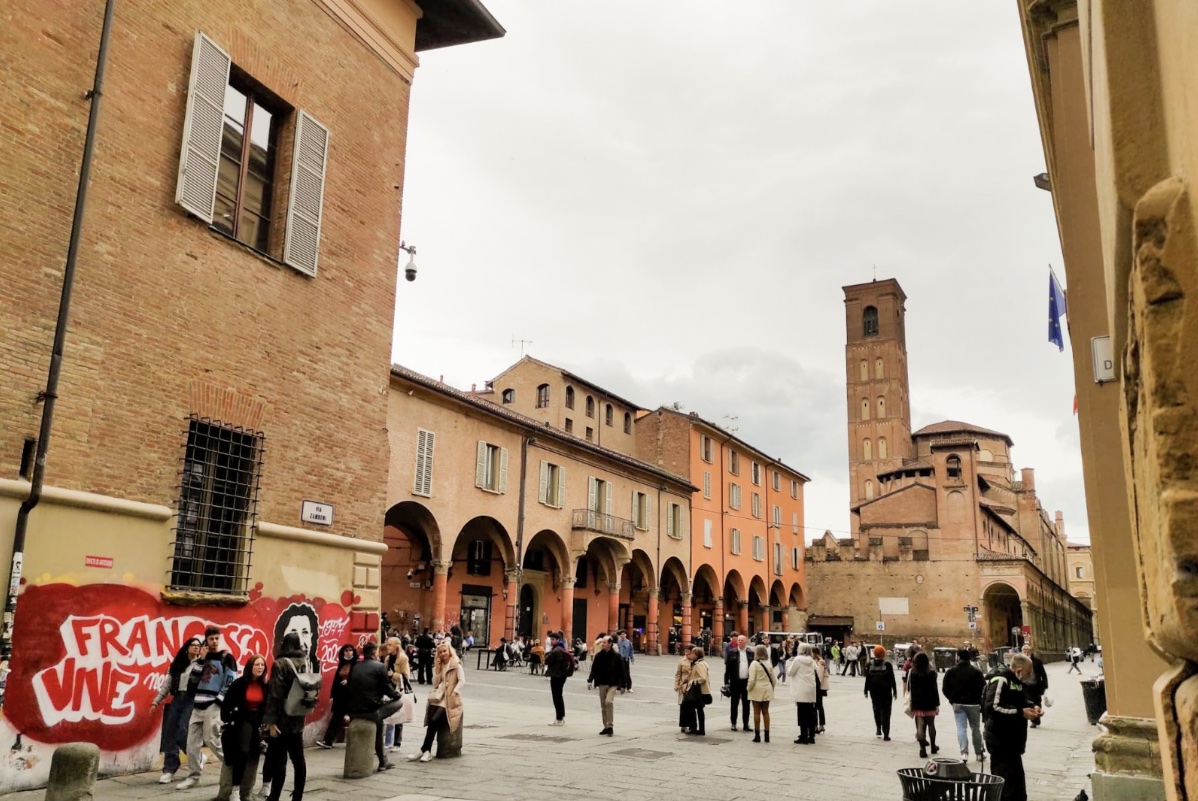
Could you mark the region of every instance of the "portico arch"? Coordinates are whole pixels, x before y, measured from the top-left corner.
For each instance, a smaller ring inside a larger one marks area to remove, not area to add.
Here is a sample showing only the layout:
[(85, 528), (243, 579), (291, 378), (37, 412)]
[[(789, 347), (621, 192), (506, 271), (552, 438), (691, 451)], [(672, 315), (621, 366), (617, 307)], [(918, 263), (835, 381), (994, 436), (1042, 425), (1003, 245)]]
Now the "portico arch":
[(660, 580), (659, 618), (663, 627), (667, 629), (666, 645), (676, 651), (679, 646), (688, 645), (691, 641), (693, 628), (690, 584), (684, 567), (678, 557), (670, 557), (662, 566)]
[(750, 582), (748, 593), (748, 619), (750, 631), (745, 633), (749, 634), (761, 631), (768, 630), (768, 621), (766, 615), (766, 588), (764, 580), (759, 575), (755, 575)]
[(1023, 618), (1022, 599), (1015, 588), (1005, 582), (997, 581), (988, 585), (983, 592), (983, 620), (991, 648), (997, 648), (1021, 645), (1022, 640), (1017, 632), (1025, 623)]
[(415, 633), (421, 621), (432, 620), (432, 592), (434, 562), (440, 563), (442, 551), (442, 539), (438, 522), (429, 510), (418, 502), (402, 502), (388, 509), (384, 518), (384, 543), (389, 547), (382, 557), (381, 584), (382, 608), (387, 615), (390, 626), (409, 633)]

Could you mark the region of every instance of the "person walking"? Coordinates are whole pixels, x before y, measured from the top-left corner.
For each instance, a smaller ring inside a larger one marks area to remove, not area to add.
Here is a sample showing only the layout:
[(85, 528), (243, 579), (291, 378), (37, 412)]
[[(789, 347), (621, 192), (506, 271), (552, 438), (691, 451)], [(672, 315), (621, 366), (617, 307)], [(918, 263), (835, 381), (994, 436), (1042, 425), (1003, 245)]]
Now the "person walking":
[(849, 645), (845, 654), (845, 658), (846, 662), (845, 666), (848, 672), (851, 677), (856, 677), (860, 666), (859, 659), (862, 648), (855, 642)]
[(625, 663), (613, 646), (613, 639), (609, 636), (603, 636), (599, 642), (599, 647), (591, 661), (591, 666), (588, 678), (588, 690), (594, 687), (598, 690), (603, 728), (599, 735), (614, 736), (614, 700), (618, 691), (622, 693), (625, 681)]
[[(387, 669), (387, 674), (397, 688), (404, 691), (411, 692), (411, 673), (410, 660), (399, 639), (392, 637), (386, 643), (386, 655), (382, 660)], [(384, 748), (388, 751), (398, 751), (402, 745), (403, 724), (384, 724), (383, 728)]]
[[(395, 766), (387, 759), (384, 735), (386, 726), (384, 721), (401, 708), (402, 701), (392, 673), (384, 662), (377, 659), (378, 653), (376, 643), (367, 643), (363, 646), (362, 661), (354, 665), (350, 673), (344, 702), (347, 714), (354, 719), (369, 720), (375, 722), (375, 752), (379, 763), (378, 772), (390, 770)], [(406, 677), (400, 674), (400, 681), (407, 681)]]
[(831, 651), (833, 663), (843, 665), (843, 659), (841, 646), (838, 642), (834, 642), (831, 647)]
[(303, 730), (306, 716), (288, 708), (288, 700), (292, 685), (299, 680), (299, 674), (309, 672), (309, 655), (296, 632), (290, 632), (284, 636), (281, 651), (272, 668), (266, 696), (264, 720), (268, 735), (265, 774), (270, 777), (269, 801), (279, 801), (286, 776), (286, 764), (290, 758), (294, 773), (291, 801), (302, 801), (306, 777), (306, 766), (303, 742)]
[[(264, 717), (267, 688), (265, 656), (254, 653), (246, 663), (242, 675), (231, 684), (220, 707), (224, 727), (221, 735), (225, 764), (222, 768), (221, 786), (215, 801), (248, 801), (252, 797), (260, 756), (261, 737), (260, 732)], [(226, 787), (225, 767), (229, 772)]]
[(927, 653), (921, 652), (915, 656), (909, 677), (907, 690), (910, 694), (911, 707), (916, 729), (916, 738), (920, 746), (920, 758), (927, 758), (929, 743), (932, 755), (938, 753), (937, 734), (935, 723), (940, 704), (940, 698), (937, 686), (938, 672), (932, 667)]
[(747, 636), (737, 635), (735, 642), (735, 647), (729, 650), (725, 658), (724, 684), (730, 688), (730, 718), (732, 731), (737, 731), (737, 713), (739, 704), (743, 730), (749, 731), (749, 701), (747, 693), (749, 670), (753, 657), (747, 647)]
[(224, 762), (224, 756), (218, 733), (220, 721), (220, 705), (228, 687), (236, 677), (236, 672), (227, 670), (224, 661), (224, 655), (220, 650), (220, 630), (215, 626), (208, 626), (205, 632), (205, 643), (189, 676), (189, 692), (192, 697), (192, 710), (187, 731), (188, 776), (175, 787), (182, 790), (188, 789), (199, 783), (204, 761), (202, 750), (206, 745), (218, 760)]
[[(710, 687), (708, 665), (705, 659), (705, 649), (699, 646), (694, 646), (689, 651), (689, 657), (691, 661), (690, 674), (687, 687), (685, 692), (690, 691), (691, 699), (683, 702), (691, 707), (693, 714), (694, 726), (687, 734), (698, 736), (705, 736), (705, 706), (711, 702), (712, 698)], [(687, 714), (687, 720), (693, 715)]]
[(873, 658), (866, 669), (864, 695), (870, 698), (876, 727), (876, 736), (883, 737), (884, 741), (890, 741), (890, 727), (893, 701), (897, 699), (898, 689), (894, 667), (886, 658), (886, 649), (881, 645), (876, 645), (873, 651)]
[(746, 693), (752, 705), (754, 729), (753, 743), (762, 742), (762, 734), (761, 723), (764, 718), (764, 743), (770, 742), (770, 703), (774, 697), (776, 685), (769, 647), (760, 643), (754, 650), (755, 660), (750, 667)]
[(576, 671), (577, 663), (573, 654), (567, 648), (567, 643), (563, 634), (553, 638), (553, 643), (549, 652), (545, 658), (545, 673), (549, 679), (551, 692), (555, 713), (555, 720), (549, 725), (563, 726), (566, 712), (564, 698), (564, 687), (567, 679)]
[(439, 731), (453, 732), (458, 730), (462, 724), (464, 706), (461, 691), (465, 683), (464, 670), (460, 660), (448, 641), (444, 641), (436, 647), (432, 675), (432, 689), (428, 697), (425, 718), (425, 736), (420, 751), (409, 754), (408, 761), (429, 762), (432, 758), (432, 745)]
[(792, 701), (795, 702), (800, 733), (798, 738), (793, 741), (797, 744), (813, 744), (815, 740), (815, 705), (817, 697), (817, 684), (815, 674), (815, 663), (811, 656), (811, 646), (806, 643), (801, 643), (787, 670), (788, 676), (787, 684), (790, 689)]
[(632, 692), (631, 667), (634, 660), (634, 650), (632, 641), (629, 639), (625, 630), (622, 629), (617, 632), (617, 646), (620, 657), (624, 660), (625, 664), (626, 682), (625, 690), (630, 693)]
[(983, 697), (984, 740), (990, 756), (990, 772), (1004, 779), (1001, 801), (1027, 801), (1026, 779), (1021, 757), (1026, 747), (1028, 722), (1037, 720), (1043, 712), (1030, 701), (1024, 691), (1025, 681), (1034, 674), (1034, 666), (1030, 657), (1017, 653), (1012, 659), (1011, 668), (1001, 667), (988, 679)]
[(824, 700), (829, 693), (829, 677), (830, 673), (826, 659), (820, 648), (815, 647), (812, 655), (815, 662), (815, 670), (817, 682), (816, 713), (817, 720), (816, 733), (824, 733), (826, 722), (825, 704)]
[(1079, 646), (1074, 646), (1069, 649), (1068, 659), (1069, 657), (1070, 667), (1068, 673), (1076, 671), (1079, 675), (1083, 672), (1080, 669), (1080, 663), (1082, 659), (1082, 652)]
[(163, 771), (158, 781), (161, 785), (172, 781), (181, 764), (178, 752), (186, 750), (188, 727), (192, 711), (192, 699), (189, 690), (191, 672), (196, 668), (202, 646), (200, 638), (190, 638), (177, 652), (162, 681), (158, 693), (150, 707), (152, 713), (159, 707), (168, 695), (172, 698), (166, 709), (162, 726), (161, 749), (164, 756)]
[(985, 686), (985, 678), (981, 671), (972, 664), (972, 658), (969, 650), (962, 648), (957, 651), (957, 665), (946, 672), (943, 679), (942, 688), (945, 698), (953, 707), (959, 745), (961, 756), (967, 761), (969, 757), (969, 735), (972, 731), (974, 752), (979, 761), (984, 761), (985, 757), (980, 717), (982, 698)]
[(332, 701), (332, 711), (328, 725), (323, 736), (316, 741), (316, 745), (325, 749), (331, 749), (345, 728), (346, 723), (349, 680), (351, 670), (359, 661), (358, 651), (353, 645), (347, 644), (340, 649), (338, 656), (338, 666), (334, 675), (330, 694)]
[(676, 693), (679, 710), (679, 726), (682, 734), (690, 734), (697, 726), (693, 703), (689, 704), (686, 698), (686, 694), (689, 688), (693, 669), (694, 658), (690, 650), (684, 650), (677, 664), (673, 684)]
[(415, 644), (417, 655), (418, 684), (432, 683), (433, 655), (435, 647), (435, 642), (427, 627), (416, 637)]
[[(1029, 701), (1036, 707), (1042, 707), (1043, 696), (1048, 692), (1048, 679), (1043, 661), (1034, 653), (1032, 645), (1024, 645), (1021, 652), (1031, 660), (1033, 666), (1032, 673), (1024, 683), (1024, 691)], [(1031, 721), (1031, 727), (1037, 729), (1040, 725), (1040, 716)]]

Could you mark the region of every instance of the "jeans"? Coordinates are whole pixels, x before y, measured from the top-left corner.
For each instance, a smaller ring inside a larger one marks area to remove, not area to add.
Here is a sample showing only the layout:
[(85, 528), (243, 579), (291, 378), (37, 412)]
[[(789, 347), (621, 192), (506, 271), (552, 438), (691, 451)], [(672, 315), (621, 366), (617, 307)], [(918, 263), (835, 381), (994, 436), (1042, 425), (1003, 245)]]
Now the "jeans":
[(566, 680), (565, 676), (553, 677), (550, 680), (550, 686), (553, 704), (555, 711), (555, 720), (559, 721), (564, 720), (565, 716), (564, 687)]
[(187, 752), (189, 766), (188, 777), (200, 777), (202, 770), (202, 749), (206, 744), (219, 761), (224, 762), (223, 748), (216, 730), (220, 725), (220, 707), (215, 702), (204, 709), (193, 709), (188, 725)]
[(278, 736), (269, 739), (265, 770), (271, 778), (268, 801), (279, 801), (286, 776), (286, 766), (289, 757), (294, 769), (292, 801), (302, 801), (306, 778), (306, 766), (302, 731), (293, 734), (280, 732)]
[(971, 730), (975, 756), (981, 756), (985, 751), (981, 729), (980, 705), (973, 705), (953, 704), (954, 715), (956, 723), (959, 746), (962, 755), (968, 755), (969, 751), (968, 744), (969, 734)]
[(604, 728), (611, 728), (614, 724), (614, 698), (619, 688), (614, 685), (597, 685), (602, 721)]
[(166, 708), (163, 726), (162, 746), (164, 755), (163, 772), (169, 774), (173, 774), (179, 770), (181, 763), (179, 756), (180, 750), (186, 750), (187, 744), (188, 728), (192, 712), (192, 700), (176, 696)]

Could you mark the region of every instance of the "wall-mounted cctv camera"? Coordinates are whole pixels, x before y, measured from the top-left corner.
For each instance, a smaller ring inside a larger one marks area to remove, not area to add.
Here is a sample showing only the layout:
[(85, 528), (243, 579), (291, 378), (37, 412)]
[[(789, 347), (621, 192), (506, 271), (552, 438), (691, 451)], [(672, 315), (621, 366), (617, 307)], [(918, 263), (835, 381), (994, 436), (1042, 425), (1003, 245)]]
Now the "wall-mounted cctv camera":
[(416, 250), (416, 246), (407, 246), (401, 239), (400, 249), (409, 253), (409, 261), (404, 270), (406, 280), (412, 282), (416, 280), (417, 268), (415, 261)]
[(407, 572), (407, 577), (409, 580), (413, 578), (415, 574), (415, 570), (410, 568)]

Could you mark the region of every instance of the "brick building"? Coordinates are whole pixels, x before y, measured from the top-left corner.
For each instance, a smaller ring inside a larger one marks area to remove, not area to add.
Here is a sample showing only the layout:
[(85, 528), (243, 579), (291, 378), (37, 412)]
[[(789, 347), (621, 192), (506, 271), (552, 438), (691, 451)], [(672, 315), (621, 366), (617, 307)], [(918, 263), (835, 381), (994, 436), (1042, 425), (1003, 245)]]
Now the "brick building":
[[(103, 773), (146, 769), (158, 751), (157, 727), (147, 712), (157, 681), (184, 638), (216, 622), (235, 656), (266, 652), (284, 631), (299, 631), (314, 663), (333, 669), (337, 641), (367, 637), (377, 624), (387, 469), (387, 374), (396, 283), (409, 93), (420, 50), (500, 36), (503, 31), (479, 3), (465, 0), (322, 0), (146, 3), (116, 3), (54, 422), (41, 500), (30, 513), (0, 740), (21, 745), (0, 753), (0, 786), (11, 790), (44, 782), (53, 743), (82, 739), (101, 745)], [(6, 5), (0, 41), (8, 78), (0, 109), (0, 214), (8, 221), (0, 235), (0, 484), (0, 560), (8, 567), (19, 506), (30, 495), (30, 459), (38, 432), (84, 138), (105, 4), (100, 0), (53, 4), (16, 0)]]
[[(1101, 643), (1098, 622), (1098, 617), (1095, 601), (1096, 586), (1091, 545), (1087, 543), (1066, 542), (1067, 552), (1069, 587), (1071, 594), (1092, 611), (1092, 625), (1091, 642)], [(1058, 520), (1058, 525), (1063, 527), (1063, 521)], [(1084, 647), (1085, 643), (1078, 643)]]
[(1090, 610), (1069, 593), (1063, 520), (1049, 518), (1036, 493), (1033, 469), (1014, 471), (1008, 434), (951, 419), (911, 432), (905, 332), (905, 295), (897, 281), (892, 279), (845, 287), (847, 400), (852, 536), (839, 540), (827, 534), (808, 550), (812, 624), (843, 634), (849, 626), (857, 638), (953, 645), (969, 640), (986, 649), (1018, 644), (1027, 639), (1048, 655), (1090, 640)]

